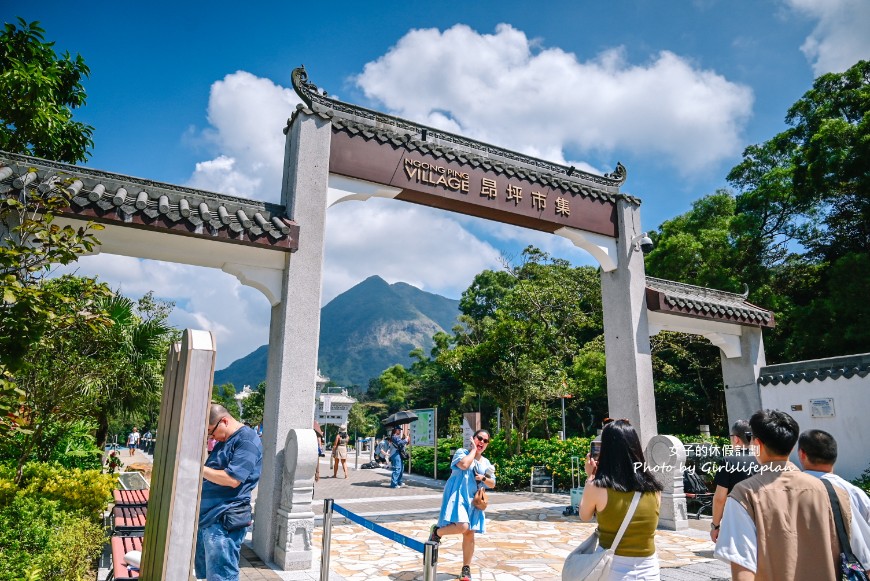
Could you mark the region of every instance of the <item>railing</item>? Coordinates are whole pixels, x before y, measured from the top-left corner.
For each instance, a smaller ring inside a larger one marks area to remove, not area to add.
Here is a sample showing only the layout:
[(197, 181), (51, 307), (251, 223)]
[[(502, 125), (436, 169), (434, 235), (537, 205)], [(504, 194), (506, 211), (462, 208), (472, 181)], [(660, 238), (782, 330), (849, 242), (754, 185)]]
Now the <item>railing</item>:
[(329, 571), (332, 519), (334, 512), (340, 514), (353, 522), (423, 555), (423, 581), (436, 581), (438, 545), (433, 542), (421, 542), (386, 528), (351, 512), (339, 505), (334, 503), (334, 499), (324, 499), (323, 531), (320, 581), (329, 581)]

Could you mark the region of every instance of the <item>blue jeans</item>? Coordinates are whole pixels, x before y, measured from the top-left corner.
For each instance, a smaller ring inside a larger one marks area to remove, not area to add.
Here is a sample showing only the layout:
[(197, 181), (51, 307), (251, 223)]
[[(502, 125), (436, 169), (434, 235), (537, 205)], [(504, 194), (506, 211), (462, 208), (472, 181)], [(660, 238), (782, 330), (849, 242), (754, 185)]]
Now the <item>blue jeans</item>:
[(240, 549), (246, 533), (247, 526), (229, 533), (219, 521), (203, 528), (199, 528), (196, 541), (195, 564), (195, 571), (197, 579), (205, 579), (209, 581), (239, 581), (239, 571)]
[(402, 484), (403, 472), (403, 462), (401, 457), (397, 451), (391, 457), (392, 470), (391, 481), (391, 487), (395, 488)]

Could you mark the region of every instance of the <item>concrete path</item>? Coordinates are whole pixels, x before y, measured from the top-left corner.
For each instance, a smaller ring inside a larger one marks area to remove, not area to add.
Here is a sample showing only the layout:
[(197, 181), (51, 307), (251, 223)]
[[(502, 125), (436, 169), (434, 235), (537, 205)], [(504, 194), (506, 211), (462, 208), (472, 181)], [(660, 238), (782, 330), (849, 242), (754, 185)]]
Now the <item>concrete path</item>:
[[(561, 515), (568, 502), (568, 496), (563, 494), (534, 494), (526, 492), (495, 492), (490, 495), (490, 505), (487, 511), (487, 534), (477, 536), (473, 573), (474, 581), (560, 581), (562, 564), (566, 555), (594, 530), (596, 525)], [(315, 486), (315, 501), (331, 498), (348, 510), (411, 538), (424, 541), (439, 512), (443, 482), (415, 475), (405, 477), (407, 488), (390, 489), (388, 470), (351, 470), (348, 479), (324, 477)], [(333, 581), (409, 581), (422, 579), (422, 556), (335, 514), (333, 521), (329, 579)], [(664, 581), (706, 581), (731, 578), (728, 566), (713, 559), (708, 520), (691, 521), (692, 528), (684, 532), (658, 531), (656, 542)], [(457, 579), (461, 566), (461, 541), (459, 537), (445, 537), (439, 550), (438, 581)], [(270, 571), (275, 577), (252, 576), (266, 571), (246, 567), (241, 579), (319, 580), (319, 562), (313, 571), (298, 573)], [(315, 548), (321, 548), (322, 530), (319, 525), (315, 530)], [(329, 474), (325, 460), (321, 465), (321, 474)]]
[[(476, 537), (476, 549), (472, 570), (474, 581), (560, 581), (563, 558), (594, 530), (595, 524), (579, 522), (576, 516), (562, 516), (569, 500), (567, 495), (496, 491), (491, 494), (487, 517), (487, 533)], [(354, 470), (353, 455), (349, 461), (349, 478), (333, 478), (324, 458), (321, 463), (322, 478), (315, 486), (315, 513), (322, 512), (322, 499), (331, 498), (348, 510), (411, 538), (424, 541), (439, 512), (443, 482), (415, 475), (405, 476), (406, 488), (389, 489), (389, 470)], [(409, 581), (422, 579), (422, 556), (336, 514), (333, 521), (329, 580), (334, 581)], [(709, 581), (730, 578), (729, 566), (712, 558), (713, 543), (709, 539), (709, 519), (690, 520), (690, 529), (680, 532), (658, 531), (655, 543), (661, 563), (663, 581)], [(243, 546), (240, 581), (318, 581), (322, 535), (322, 516), (317, 516), (315, 528), (313, 570), (301, 572), (283, 572), (260, 560), (248, 545)], [(461, 538), (447, 536), (440, 544), (437, 581), (456, 580), (461, 566)], [(138, 452), (134, 458), (124, 457), (125, 463), (151, 461), (150, 457)], [(360, 466), (369, 459), (360, 457)]]

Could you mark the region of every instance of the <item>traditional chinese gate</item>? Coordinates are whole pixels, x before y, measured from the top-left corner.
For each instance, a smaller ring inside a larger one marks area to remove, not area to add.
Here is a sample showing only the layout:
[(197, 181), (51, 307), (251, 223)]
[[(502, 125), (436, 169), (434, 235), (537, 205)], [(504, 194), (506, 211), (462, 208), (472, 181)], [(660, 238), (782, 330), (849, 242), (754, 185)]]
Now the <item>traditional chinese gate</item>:
[[(527, 156), (328, 98), (309, 82), (304, 68), (293, 71), (293, 86), (303, 100), (287, 124), (281, 204), (268, 204), (0, 152), (0, 194), (36, 187), (65, 189), (74, 199), (66, 220), (92, 219), (107, 225), (100, 236), (102, 252), (219, 268), (264, 293), (272, 304), (263, 435), (264, 463), (258, 494), (253, 535), (256, 553), (286, 569), (309, 569), (314, 515), (311, 502), (317, 452), (312, 426), (316, 382), (325, 209), (340, 202), (378, 197), (407, 201), (560, 235), (589, 252), (601, 265), (609, 415), (630, 418), (644, 444), (657, 434), (646, 298), (648, 290), (639, 242), (642, 235), (638, 199), (618, 191), (627, 174), (620, 164), (612, 174), (600, 176)], [(658, 328), (666, 328), (671, 315), (705, 318), (709, 310), (684, 313), (661, 307)]]

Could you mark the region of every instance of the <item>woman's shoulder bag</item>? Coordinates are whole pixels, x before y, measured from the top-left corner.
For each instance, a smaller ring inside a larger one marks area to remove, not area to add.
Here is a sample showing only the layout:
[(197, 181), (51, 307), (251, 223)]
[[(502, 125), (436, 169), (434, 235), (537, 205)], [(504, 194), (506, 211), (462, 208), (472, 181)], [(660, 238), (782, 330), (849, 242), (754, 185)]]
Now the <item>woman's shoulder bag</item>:
[(635, 512), (641, 496), (641, 492), (636, 491), (627, 512), (610, 548), (605, 550), (599, 543), (599, 534), (598, 529), (568, 556), (565, 561), (562, 574), (563, 581), (602, 581), (608, 579), (612, 565), (613, 556)]

